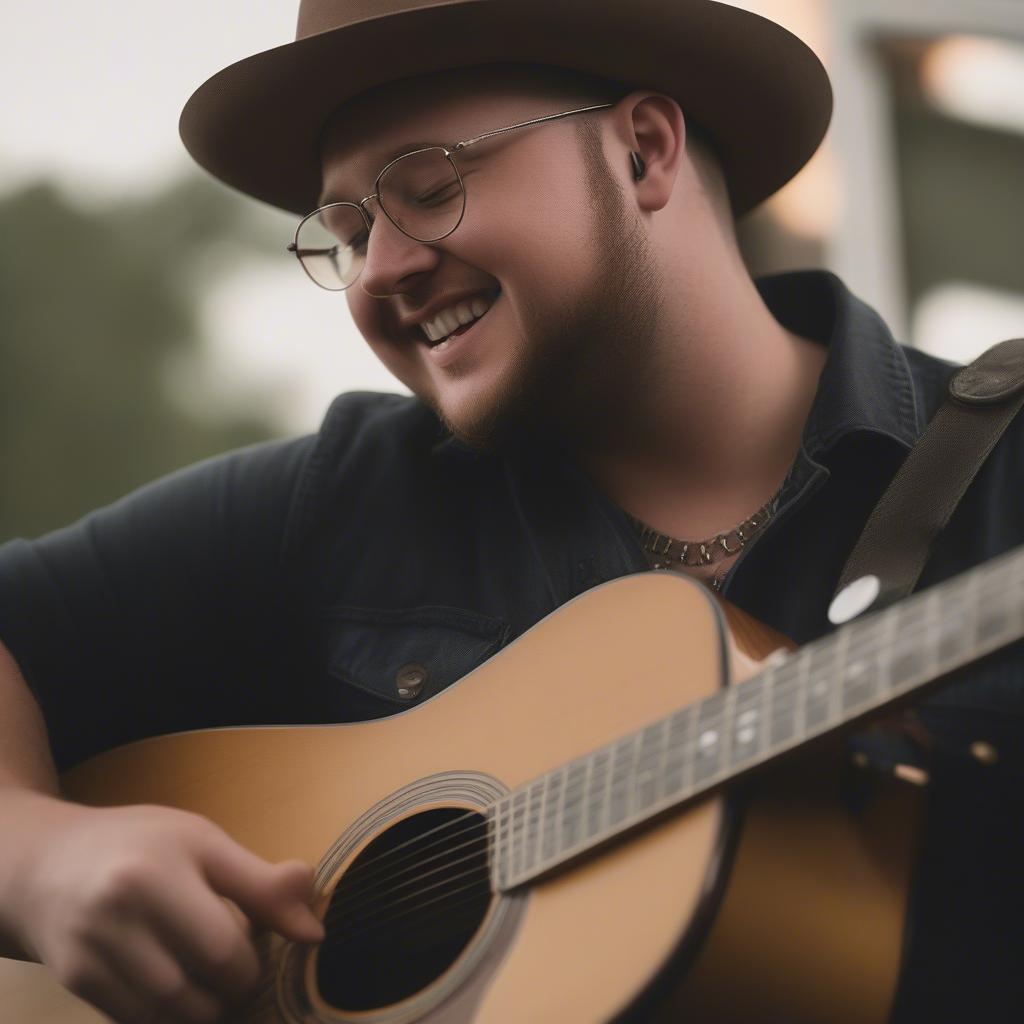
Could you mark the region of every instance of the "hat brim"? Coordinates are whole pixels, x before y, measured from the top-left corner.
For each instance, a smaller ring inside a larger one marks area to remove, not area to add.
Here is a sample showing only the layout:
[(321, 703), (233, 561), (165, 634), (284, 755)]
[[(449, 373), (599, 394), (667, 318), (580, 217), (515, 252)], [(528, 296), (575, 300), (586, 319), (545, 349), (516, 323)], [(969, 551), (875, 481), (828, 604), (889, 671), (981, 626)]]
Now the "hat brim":
[(610, 0), (449, 0), (444, 3), (366, 19), (292, 42), (244, 59), (220, 71), (196, 90), (183, 109), (178, 128), (187, 150), (202, 167), (228, 185), (279, 208), (303, 216), (316, 206), (322, 183), (318, 144), (327, 117), (342, 104), (374, 86), (430, 72), (492, 63), (523, 62), (566, 67), (666, 93), (711, 136), (725, 171), (735, 216), (741, 216), (787, 183), (813, 155), (827, 130), (832, 110), (832, 91), (826, 71), (811, 49), (786, 29), (758, 15), (711, 0)]

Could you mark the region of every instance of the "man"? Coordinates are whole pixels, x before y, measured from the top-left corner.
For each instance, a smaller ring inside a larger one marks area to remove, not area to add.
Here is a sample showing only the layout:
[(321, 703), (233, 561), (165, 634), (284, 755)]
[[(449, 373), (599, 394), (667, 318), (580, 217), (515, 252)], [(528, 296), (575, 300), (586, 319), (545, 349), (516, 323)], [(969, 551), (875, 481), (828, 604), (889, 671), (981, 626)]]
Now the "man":
[[(291, 939), (314, 942), (323, 932), (308, 908), (309, 868), (262, 862), (203, 819), (159, 808), (86, 809), (55, 799), (57, 768), (138, 736), (230, 723), (344, 721), (390, 714), (437, 693), (565, 601), (596, 584), (661, 562), (643, 546), (655, 534), (714, 554), (672, 562), (801, 643), (828, 630), (825, 612), (844, 561), (874, 504), (939, 402), (953, 367), (896, 344), (876, 314), (824, 271), (750, 281), (735, 244), (734, 219), (783, 184), (810, 157), (826, 128), (831, 96), (821, 66), (798, 40), (760, 18), (710, 2), (562, 3), (341, 4), (303, 0), (298, 42), (228, 68), (197, 93), (183, 115), (183, 133), (196, 158), (229, 183), (300, 214), (327, 207), (300, 227), (292, 247), (315, 283), (343, 291), (356, 324), (377, 355), (417, 397), (342, 395), (316, 437), (252, 448), (184, 471), (49, 537), (0, 550), (1, 813), (6, 837), (0, 856), (0, 930), (10, 954), (43, 960), (69, 988), (120, 1020), (210, 1021), (254, 985), (257, 961), (244, 924), (220, 898)], [(936, 779), (896, 1020), (916, 1020), (938, 1008), (1004, 1021), (1020, 934), (1010, 911), (1021, 899), (998, 829), (1021, 808), (1010, 795), (1021, 700), (1019, 659), (1006, 659), (926, 705)], [(1014, 426), (993, 454), (942, 538), (921, 582), (925, 587), (1023, 541), (1017, 482), (1021, 428)], [(395, 159), (443, 144), (428, 171), (381, 174)], [(997, 766), (981, 766), (965, 753), (978, 740), (999, 751)], [(422, 669), (411, 687), (394, 674), (406, 662)], [(939, 868), (940, 842), (957, 867)], [(432, 187), (423, 204), (413, 182)]]

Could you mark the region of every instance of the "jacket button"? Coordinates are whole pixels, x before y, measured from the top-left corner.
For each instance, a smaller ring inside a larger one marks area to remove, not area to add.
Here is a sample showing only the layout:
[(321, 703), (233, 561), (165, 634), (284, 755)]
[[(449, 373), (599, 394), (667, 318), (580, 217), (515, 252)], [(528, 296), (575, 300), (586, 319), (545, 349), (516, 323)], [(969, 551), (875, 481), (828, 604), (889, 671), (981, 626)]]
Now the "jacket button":
[(397, 672), (395, 678), (398, 697), (408, 700), (414, 699), (419, 695), (428, 677), (427, 669), (422, 665), (415, 663), (403, 665)]

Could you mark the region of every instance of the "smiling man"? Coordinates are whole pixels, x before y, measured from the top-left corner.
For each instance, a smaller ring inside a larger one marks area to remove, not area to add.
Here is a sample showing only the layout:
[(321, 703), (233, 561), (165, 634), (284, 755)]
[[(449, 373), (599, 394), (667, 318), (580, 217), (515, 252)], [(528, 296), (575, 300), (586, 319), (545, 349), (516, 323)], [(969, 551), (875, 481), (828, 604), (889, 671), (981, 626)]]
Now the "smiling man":
[[(753, 512), (778, 490), (795, 454), (827, 350), (779, 324), (760, 297), (739, 256), (727, 187), (715, 154), (671, 97), (537, 65), (497, 65), (434, 74), (368, 91), (332, 116), (321, 146), (326, 205), (302, 223), (297, 241), (327, 227), (337, 238), (368, 240), (352, 251), (346, 295), (355, 323), (385, 365), (437, 413), (456, 437), (490, 450), (511, 434), (557, 437), (623, 508), (677, 536), (701, 536)], [(351, 202), (369, 192), (386, 158), (416, 131), (456, 146), (450, 159), (438, 148), (422, 146), (386, 167), (381, 200), (402, 210), (392, 218), (378, 216), (368, 236)], [(403, 208), (404, 179), (443, 187), (416, 229), (416, 210)], [(330, 288), (347, 286), (318, 268), (319, 252), (305, 260), (312, 280)], [(483, 314), (479, 323), (457, 324), (458, 304), (471, 299)], [(702, 368), (714, 364), (720, 383), (709, 382)], [(435, 243), (418, 241), (453, 229)], [(462, 150), (455, 141), (478, 139)]]
[[(161, 480), (57, 533), (0, 547), (0, 947), (10, 955), (43, 961), (68, 988), (121, 1021), (210, 1021), (252, 991), (260, 971), (245, 917), (299, 943), (321, 939), (306, 864), (264, 862), (204, 818), (159, 807), (89, 808), (58, 799), (57, 772), (109, 747), (156, 734), (224, 725), (359, 721), (403, 711), (439, 693), (572, 598), (605, 581), (657, 567), (689, 575), (802, 644), (830, 630), (825, 609), (866, 518), (943, 397), (953, 367), (897, 343), (875, 312), (824, 270), (750, 279), (736, 244), (735, 221), (794, 176), (818, 147), (832, 110), (829, 82), (814, 54), (777, 24), (710, 0), (450, 0), (302, 0), (297, 41), (237, 63), (199, 88), (182, 114), (183, 139), (199, 162), (227, 183), (294, 213), (300, 224), (289, 247), (314, 286), (341, 292), (367, 345), (414, 395), (341, 394), (316, 435), (234, 452)], [(859, 762), (930, 757), (933, 785), (893, 1019), (1004, 1019), (1017, 991), (1020, 886), (1005, 823), (1019, 820), (1020, 656), (1000, 660), (920, 706), (913, 736), (857, 750)], [(1017, 427), (1001, 441), (936, 546), (920, 584), (926, 587), (1023, 542)]]

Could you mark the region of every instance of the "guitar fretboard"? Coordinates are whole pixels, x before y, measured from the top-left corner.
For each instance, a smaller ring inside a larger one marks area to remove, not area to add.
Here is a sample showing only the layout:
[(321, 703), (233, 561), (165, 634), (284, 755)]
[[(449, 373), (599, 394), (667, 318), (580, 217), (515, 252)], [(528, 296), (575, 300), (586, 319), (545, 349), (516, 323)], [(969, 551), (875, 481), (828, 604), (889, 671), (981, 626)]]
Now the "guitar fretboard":
[(1024, 635), (1024, 549), (1018, 549), (890, 607), (847, 624), (751, 677), (534, 779), (489, 807), (492, 852), (492, 883), (497, 890), (506, 891), (531, 880), (659, 814), (789, 750), (879, 708)]

